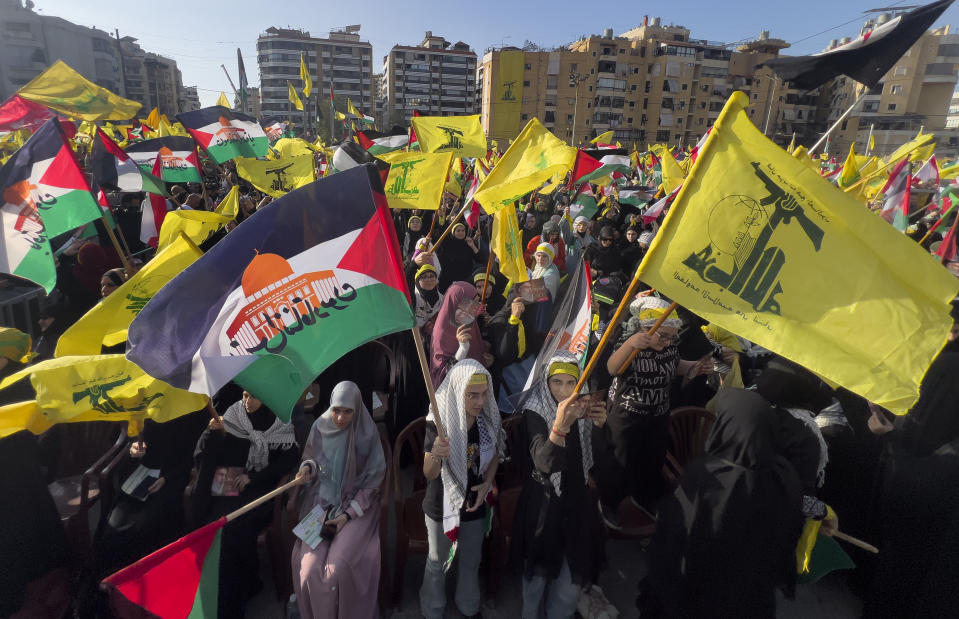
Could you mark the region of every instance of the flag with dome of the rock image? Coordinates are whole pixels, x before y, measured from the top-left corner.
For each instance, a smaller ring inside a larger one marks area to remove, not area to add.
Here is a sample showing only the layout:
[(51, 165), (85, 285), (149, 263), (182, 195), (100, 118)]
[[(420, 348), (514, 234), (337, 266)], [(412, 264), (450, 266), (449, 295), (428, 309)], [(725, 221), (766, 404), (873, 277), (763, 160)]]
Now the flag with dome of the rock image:
[(33, 281), (50, 293), (56, 283), (56, 271), (49, 239), (74, 229), (101, 217), (101, 211), (69, 145), (59, 122), (51, 118), (0, 168), (0, 221), (2, 228), (0, 239), (0, 272), (9, 273)]
[(412, 328), (414, 322), (399, 246), (381, 181), (374, 165), (361, 165), (314, 182), (288, 193), (252, 216), (161, 289), (150, 300), (133, 321), (128, 330), (128, 358), (151, 375), (179, 388), (212, 395), (231, 379), (261, 399), (279, 417), (288, 421), (295, 402), (318, 374), (348, 351), (386, 334)]
[(238, 157), (247, 157), (251, 158), (265, 156), (269, 148), (269, 140), (264, 130), (253, 117), (222, 106), (212, 106), (207, 108), (181, 113), (177, 117), (199, 146), (203, 147), (217, 165)]
[(153, 170), (155, 164), (159, 156), (160, 167), (159, 172), (161, 180), (168, 183), (198, 183), (202, 182), (199, 166), (199, 160), (196, 150), (196, 144), (192, 138), (184, 136), (165, 136), (131, 143), (123, 150), (143, 171), (153, 173), (155, 177), (157, 172)]

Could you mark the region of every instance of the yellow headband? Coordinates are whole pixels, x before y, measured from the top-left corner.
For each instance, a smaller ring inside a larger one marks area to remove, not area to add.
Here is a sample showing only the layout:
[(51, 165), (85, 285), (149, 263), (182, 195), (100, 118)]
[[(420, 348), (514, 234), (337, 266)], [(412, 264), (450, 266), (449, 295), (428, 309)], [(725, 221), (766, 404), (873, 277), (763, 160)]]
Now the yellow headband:
[(572, 376), (578, 378), (580, 374), (580, 370), (578, 366), (572, 363), (564, 362), (555, 362), (549, 366), (548, 375), (550, 377), (557, 374), (567, 374)]
[(474, 373), (470, 378), (468, 382), (469, 385), (484, 385), (488, 384), (487, 375), (483, 373)]
[(436, 274), (436, 269), (433, 265), (429, 264), (423, 264), (417, 271), (415, 275), (414, 280), (418, 280), (421, 276), (427, 272), (431, 272)]

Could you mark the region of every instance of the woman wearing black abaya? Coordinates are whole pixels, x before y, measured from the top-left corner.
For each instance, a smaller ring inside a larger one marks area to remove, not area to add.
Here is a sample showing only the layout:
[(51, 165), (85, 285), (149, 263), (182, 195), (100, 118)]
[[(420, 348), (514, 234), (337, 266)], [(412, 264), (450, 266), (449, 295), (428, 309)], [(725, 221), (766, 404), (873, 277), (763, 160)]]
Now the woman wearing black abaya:
[(882, 618), (955, 616), (959, 608), (959, 591), (954, 584), (959, 570), (959, 456), (959, 349), (954, 328), (950, 341), (930, 366), (921, 385), (919, 399), (907, 415), (889, 423), (877, 409), (869, 426), (876, 433), (889, 432), (881, 469), (881, 496), (879, 514), (881, 536), (878, 545), (881, 551), (871, 595), (866, 604), (864, 616)]
[(472, 281), (472, 275), (474, 268), (474, 258), (479, 251), (473, 238), (468, 236), (466, 225), (462, 223), (455, 223), (451, 233), (436, 250), (437, 255), (443, 267), (440, 273), (439, 288), (441, 292), (445, 292), (452, 283), (459, 281), (468, 282)]
[(657, 528), (649, 550), (649, 575), (643, 584), (639, 602), (642, 617), (767, 619), (775, 616), (775, 592), (778, 587), (791, 596), (796, 577), (795, 549), (803, 525), (800, 481), (792, 465), (777, 452), (776, 425), (779, 418), (761, 396), (743, 389), (722, 390), (715, 400), (717, 420), (706, 443), (706, 456), (687, 465), (678, 489), (660, 504)]

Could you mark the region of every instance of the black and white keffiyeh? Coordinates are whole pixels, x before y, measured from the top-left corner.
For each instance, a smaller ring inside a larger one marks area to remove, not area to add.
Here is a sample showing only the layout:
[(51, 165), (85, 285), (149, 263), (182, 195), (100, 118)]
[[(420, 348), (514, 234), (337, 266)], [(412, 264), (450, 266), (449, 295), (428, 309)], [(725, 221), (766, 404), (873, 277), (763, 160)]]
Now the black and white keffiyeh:
[(250, 420), (244, 404), (242, 400), (235, 403), (228, 408), (223, 417), (225, 431), (234, 436), (247, 440), (251, 443), (245, 467), (246, 471), (259, 471), (265, 468), (269, 463), (269, 452), (272, 446), (286, 449), (297, 445), (292, 424), (283, 422), (278, 417), (267, 430), (261, 432), (255, 429)]

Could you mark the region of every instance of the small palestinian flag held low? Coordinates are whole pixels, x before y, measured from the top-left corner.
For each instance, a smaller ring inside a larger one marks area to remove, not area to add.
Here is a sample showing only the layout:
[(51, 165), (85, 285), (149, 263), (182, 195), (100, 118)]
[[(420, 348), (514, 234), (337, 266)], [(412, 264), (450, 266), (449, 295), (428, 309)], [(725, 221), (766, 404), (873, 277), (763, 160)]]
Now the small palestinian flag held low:
[(128, 358), (153, 376), (196, 393), (213, 394), (231, 379), (261, 399), (277, 416), (288, 422), (296, 401), (313, 379), (341, 356), (367, 342), (387, 334), (412, 328), (414, 322), (399, 247), (388, 205), (375, 167), (363, 164), (290, 192), (257, 212), (157, 292), (128, 327)]
[(104, 579), (100, 586), (109, 593), (110, 608), (114, 616), (124, 618), (161, 617), (167, 619), (214, 619), (217, 615), (220, 554), (222, 529), (228, 520), (224, 517), (192, 532)]
[(49, 293), (56, 284), (56, 271), (48, 238), (65, 233), (101, 217), (101, 211), (67, 141), (60, 124), (55, 118), (46, 122), (0, 169), (0, 271), (28, 279), (40, 285)]
[(261, 120), (261, 125), (268, 139), (270, 145), (274, 144), (280, 139), (286, 137), (294, 137), (294, 133), (289, 127), (288, 123), (282, 119), (272, 118)]
[(183, 136), (168, 136), (134, 143), (127, 146), (125, 152), (144, 171), (151, 172), (158, 157), (160, 158), (162, 180), (168, 183), (175, 183), (202, 182), (198, 161), (196, 146), (192, 138)]
[(371, 130), (366, 131), (361, 131), (356, 133), (357, 142), (373, 156), (377, 156), (406, 147), (409, 143), (409, 136), (405, 131), (392, 135), (387, 135)]
[(90, 153), (87, 159), (87, 166), (100, 186), (125, 192), (139, 192), (144, 191), (160, 195), (166, 195), (166, 191), (162, 180), (141, 169), (130, 156), (126, 153), (101, 129), (97, 128), (96, 135), (97, 139), (93, 140)]
[(261, 157), (266, 155), (269, 147), (269, 141), (266, 134), (255, 118), (222, 106), (213, 106), (183, 113), (176, 116), (198, 144), (209, 152), (211, 158), (219, 165), (236, 157)]

